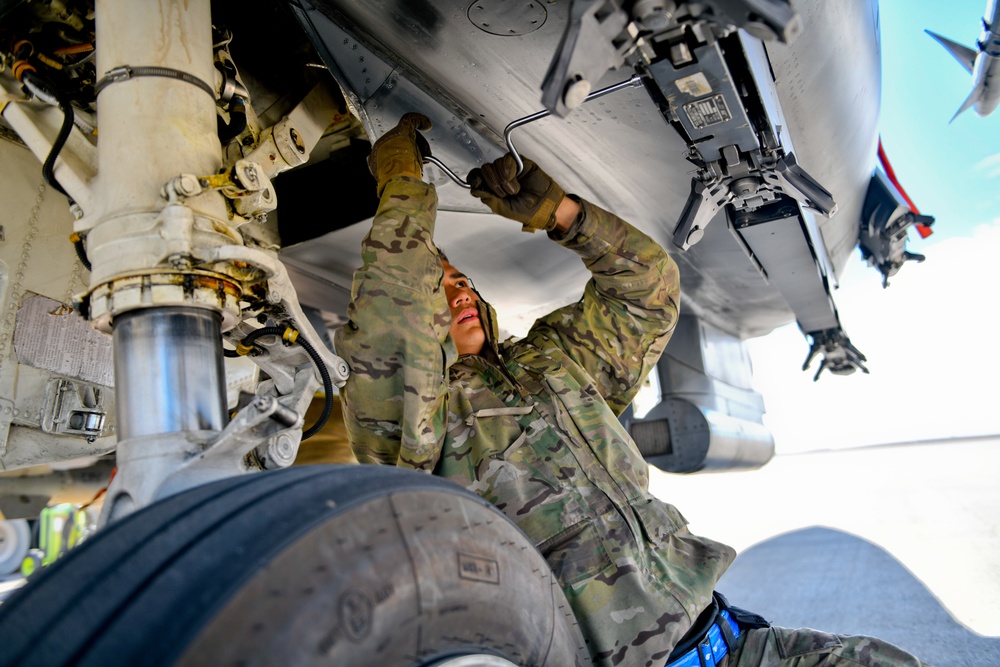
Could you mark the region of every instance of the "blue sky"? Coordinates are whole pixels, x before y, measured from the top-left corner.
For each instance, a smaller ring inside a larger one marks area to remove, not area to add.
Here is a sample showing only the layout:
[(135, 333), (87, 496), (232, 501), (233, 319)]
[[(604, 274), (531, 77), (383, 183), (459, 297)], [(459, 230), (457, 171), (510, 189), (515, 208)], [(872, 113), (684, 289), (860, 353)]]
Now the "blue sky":
[(854, 344), (868, 356), (871, 375), (825, 376), (814, 385), (811, 373), (799, 369), (809, 347), (794, 324), (749, 343), (755, 368), (754, 383), (766, 400), (765, 424), (773, 431), (778, 453), (1000, 433), (1000, 355), (996, 354), (1000, 319), (994, 267), (1000, 265), (1000, 110), (983, 119), (970, 110), (948, 123), (971, 90), (971, 76), (923, 30), (928, 29), (971, 47), (979, 36), (987, 0), (930, 1), (882, 0), (880, 7), (883, 59), (882, 140), (897, 177), (921, 212), (935, 216), (934, 234), (924, 241), (912, 232), (908, 249), (928, 256), (926, 263), (906, 265), (883, 292), (879, 274), (854, 256), (849, 262), (835, 296), (843, 323)]
[(883, 0), (880, 4), (883, 66), (883, 90), (881, 131), (884, 145), (898, 177), (919, 208), (937, 217), (935, 237), (968, 236), (975, 225), (1000, 217), (1000, 182), (997, 178), (1000, 161), (984, 166), (985, 160), (1000, 153), (1000, 110), (983, 119), (970, 108), (949, 124), (950, 120), (971, 90), (972, 79), (955, 59), (923, 31), (928, 29), (967, 46), (973, 46), (981, 31), (980, 21), (986, 8), (986, 0), (952, 0), (946, 3), (935, 0)]

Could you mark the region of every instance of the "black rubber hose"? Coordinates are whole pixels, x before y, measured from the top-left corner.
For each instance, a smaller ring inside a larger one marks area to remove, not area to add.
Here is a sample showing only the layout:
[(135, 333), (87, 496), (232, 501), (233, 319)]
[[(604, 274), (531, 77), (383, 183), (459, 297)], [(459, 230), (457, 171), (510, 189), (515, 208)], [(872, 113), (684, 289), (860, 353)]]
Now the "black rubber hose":
[(224, 123), (220, 116), (217, 122), (220, 142), (224, 145), (246, 130), (248, 122), (245, 103), (242, 98), (236, 97), (230, 104), (230, 120), (229, 124)]
[[(280, 336), (285, 332), (285, 327), (273, 326), (256, 330), (247, 335), (241, 342), (243, 345), (248, 346), (253, 343), (256, 339), (266, 335), (276, 335)], [(223, 349), (224, 356), (228, 358), (234, 358), (242, 356), (237, 350)]]
[(319, 355), (313, 346), (306, 340), (300, 336), (297, 341), (309, 355), (315, 364), (319, 372), (323, 382), (324, 388), (324, 405), (323, 410), (316, 423), (307, 430), (303, 432), (302, 441), (307, 439), (321, 430), (328, 420), (332, 412), (333, 404), (333, 384), (328, 371)]
[(282, 336), (286, 328), (282, 326), (270, 326), (255, 330), (246, 336), (242, 341), (243, 345), (248, 346), (258, 339), (264, 336), (273, 335)]
[(87, 256), (84, 241), (78, 236), (76, 236), (73, 241), (74, 248), (78, 258), (82, 264), (88, 271), (92, 271), (92, 266)]
[[(323, 411), (315, 424), (303, 432), (302, 439), (303, 441), (319, 432), (326, 423), (332, 413), (333, 403), (333, 383), (328, 371), (317, 351), (307, 340), (300, 335), (296, 341), (308, 354), (317, 368), (323, 382), (325, 395)], [(242, 341), (243, 346), (248, 346), (261, 337), (271, 335), (282, 336), (287, 328), (282, 326), (271, 326), (256, 330), (247, 335)], [(230, 357), (240, 356), (235, 350), (224, 349), (225, 356)]]
[(43, 164), (43, 177), (47, 184), (67, 197), (72, 206), (75, 202), (58, 182), (54, 175), (54, 167), (59, 154), (67, 141), (74, 125), (74, 113), (69, 100), (45, 80), (33, 72), (26, 72), (23, 77), (31, 79), (32, 84), (47, 92), (57, 100), (59, 108), (63, 111), (64, 116), (62, 124), (54, 142)]

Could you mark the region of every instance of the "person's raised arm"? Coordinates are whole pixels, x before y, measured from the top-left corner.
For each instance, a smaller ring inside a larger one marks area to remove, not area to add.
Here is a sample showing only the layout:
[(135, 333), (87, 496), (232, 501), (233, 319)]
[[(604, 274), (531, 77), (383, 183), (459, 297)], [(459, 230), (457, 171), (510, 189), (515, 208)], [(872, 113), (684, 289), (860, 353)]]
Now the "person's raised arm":
[(553, 346), (568, 354), (590, 374), (602, 395), (617, 413), (622, 412), (634, 397), (639, 385), (658, 360), (677, 322), (679, 302), (679, 276), (676, 264), (655, 241), (614, 215), (586, 201), (566, 196), (564, 190), (530, 160), (524, 160), (525, 170), (518, 177), (513, 157), (507, 155), (468, 174), (473, 193), (497, 213), (522, 223), (526, 231), (545, 230), (552, 239), (577, 253), (593, 275), (580, 302), (561, 308), (536, 322), (526, 340), (542, 349)]
[(430, 128), (429, 120), (418, 114), (406, 114), (399, 124), (376, 142), (368, 161), (381, 198), (371, 229), (362, 244), (363, 266), (355, 272), (347, 323), (335, 333), (335, 350), (350, 364), (351, 374), (342, 394), (345, 421), (355, 454), (363, 462), (376, 462), (431, 471), (439, 458), (447, 405), (446, 368), (457, 356), (448, 334), (450, 318), (442, 287), (442, 266), (433, 239), (437, 200), (434, 188), (422, 181), (422, 147), (427, 145), (416, 130)]

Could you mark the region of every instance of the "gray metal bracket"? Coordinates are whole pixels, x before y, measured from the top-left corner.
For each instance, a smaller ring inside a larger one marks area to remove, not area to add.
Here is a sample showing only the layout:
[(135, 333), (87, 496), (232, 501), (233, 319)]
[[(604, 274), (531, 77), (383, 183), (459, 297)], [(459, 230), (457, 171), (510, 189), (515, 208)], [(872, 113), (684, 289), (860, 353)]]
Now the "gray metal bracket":
[[(831, 194), (797, 164), (793, 155), (789, 153), (778, 158), (773, 167), (760, 164), (758, 160), (752, 160), (750, 165), (729, 161), (717, 161), (706, 166), (701, 175), (711, 174), (711, 180), (706, 182), (696, 177), (692, 179), (691, 191), (673, 235), (673, 244), (681, 250), (687, 250), (702, 238), (706, 226), (724, 206), (731, 205), (742, 211), (752, 212), (778, 199), (781, 193), (793, 198), (803, 206), (829, 217), (836, 212), (837, 206)], [(720, 172), (726, 174), (722, 177), (714, 176)], [(723, 156), (730, 152), (723, 149)]]
[(826, 217), (830, 217), (836, 213), (837, 207), (832, 195), (800, 166), (792, 153), (788, 153), (778, 159), (772, 170), (765, 173), (765, 177), (777, 184), (782, 192), (795, 199), (805, 206), (814, 210)]
[(788, 43), (795, 39), (801, 31), (801, 24), (797, 15), (788, 0), (709, 0), (706, 4), (714, 7), (719, 22), (736, 25), (759, 39), (767, 41), (775, 40), (784, 43)]
[(909, 228), (914, 225), (932, 226), (935, 217), (917, 213), (911, 210), (909, 204), (884, 172), (878, 167), (872, 176), (862, 211), (858, 245), (866, 262), (880, 271), (884, 289), (888, 286), (890, 277), (894, 276), (907, 261), (921, 262), (925, 259), (923, 255), (906, 251)]
[[(284, 464), (266, 467), (289, 466), (294, 459), (301, 432), (301, 414), (272, 396), (259, 396), (240, 410), (223, 431), (216, 433), (201, 431), (146, 436), (123, 441), (118, 444), (117, 457), (118, 472), (109, 487), (99, 523), (104, 525), (164, 497), (216, 480), (259, 470), (265, 466), (260, 453), (273, 456)], [(298, 372), (297, 384), (304, 388), (313, 381), (313, 368), (306, 367)]]
[[(259, 396), (241, 409), (230, 423), (203, 451), (187, 460), (169, 475), (156, 490), (155, 497), (159, 499), (210, 481), (257, 470), (263, 467), (273, 468), (286, 467), (294, 460), (301, 431), (301, 418), (298, 412), (286, 406), (272, 396)], [(260, 465), (260, 452), (270, 457), (280, 459), (283, 465)]]
[(581, 103), (596, 82), (608, 71), (621, 67), (638, 45), (647, 50), (647, 38), (684, 26), (710, 25), (720, 35), (742, 28), (761, 40), (776, 40), (787, 43), (796, 37), (801, 29), (798, 17), (788, 0), (705, 0), (701, 2), (666, 2), (658, 0), (573, 0), (567, 25), (542, 84), (542, 104), (553, 114), (563, 117)]
[(813, 359), (820, 354), (824, 354), (820, 365), (813, 378), (814, 381), (818, 380), (823, 370), (827, 370), (836, 375), (849, 375), (859, 370), (868, 375), (869, 371), (863, 364), (867, 359), (852, 343), (841, 327), (833, 329), (809, 332), (806, 335), (812, 338), (811, 348), (802, 367), (803, 371), (807, 370)]
[(572, 0), (570, 7), (570, 17), (554, 57), (543, 80), (541, 102), (548, 111), (557, 116), (564, 117), (574, 108), (580, 105), (591, 91), (592, 83), (598, 81), (608, 70), (615, 69), (624, 64), (626, 54), (634, 45), (634, 36), (627, 31), (629, 16), (617, 0)]
[(732, 202), (733, 198), (732, 192), (726, 184), (717, 182), (709, 185), (695, 178), (691, 181), (691, 190), (672, 238), (673, 244), (681, 250), (687, 250), (693, 245), (700, 241), (708, 224), (723, 207)]

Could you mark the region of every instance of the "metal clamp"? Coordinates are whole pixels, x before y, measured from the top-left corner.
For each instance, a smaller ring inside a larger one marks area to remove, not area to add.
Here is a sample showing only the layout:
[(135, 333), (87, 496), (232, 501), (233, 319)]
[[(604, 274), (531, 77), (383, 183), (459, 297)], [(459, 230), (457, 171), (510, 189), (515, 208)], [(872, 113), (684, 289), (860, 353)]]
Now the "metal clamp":
[(216, 97), (215, 90), (207, 83), (201, 79), (186, 72), (167, 67), (153, 66), (133, 67), (125, 65), (108, 70), (105, 74), (95, 85), (95, 98), (105, 88), (109, 85), (137, 77), (150, 76), (171, 78), (192, 84), (209, 94), (214, 101)]

